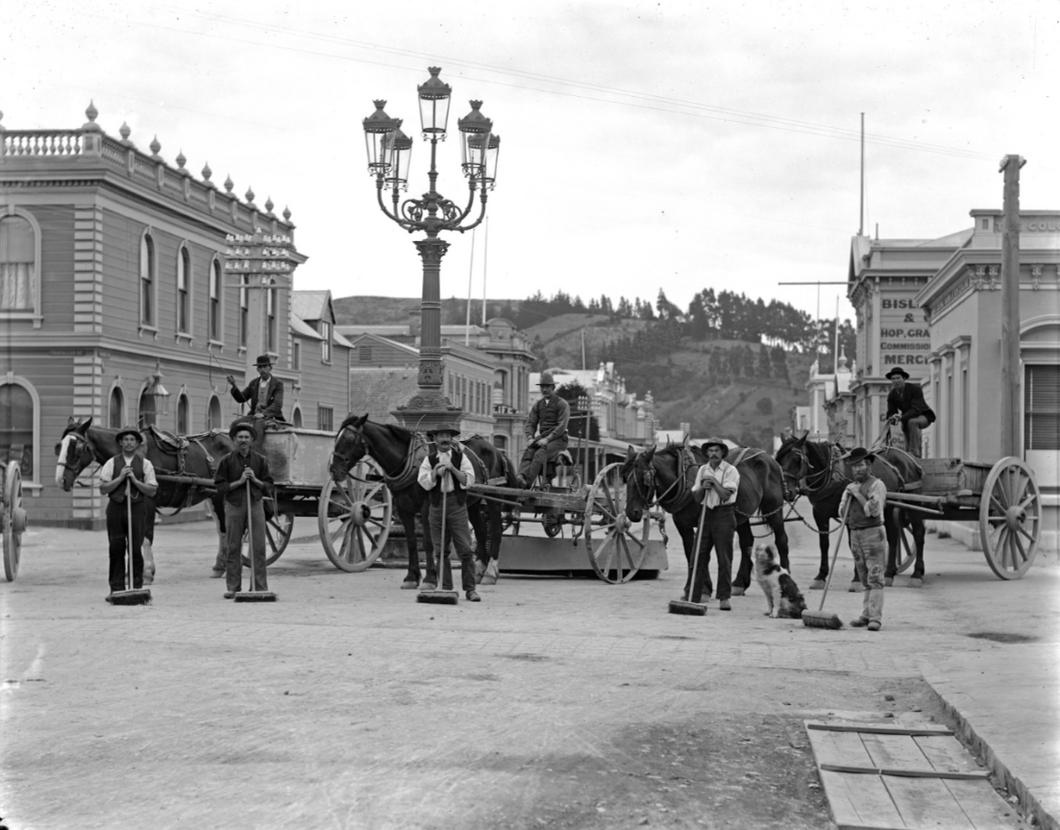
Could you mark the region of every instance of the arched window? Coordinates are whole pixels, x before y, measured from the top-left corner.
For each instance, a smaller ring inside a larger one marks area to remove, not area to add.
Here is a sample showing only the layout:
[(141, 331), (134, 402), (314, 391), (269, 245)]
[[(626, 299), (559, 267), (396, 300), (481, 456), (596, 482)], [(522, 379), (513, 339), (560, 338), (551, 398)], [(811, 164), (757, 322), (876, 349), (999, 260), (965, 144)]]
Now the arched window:
[(143, 326), (155, 327), (155, 294), (156, 286), (155, 247), (151, 234), (145, 231), (141, 238), (140, 255), (140, 321)]
[(216, 258), (212, 261), (210, 274), (208, 339), (217, 342), (222, 341), (222, 272), (220, 260)]
[(268, 289), (265, 291), (266, 297), (266, 352), (275, 354), (277, 351), (277, 302), (276, 289)]
[(176, 431), (178, 435), (186, 435), (190, 433), (190, 426), (189, 403), (187, 395), (182, 392), (178, 397), (176, 415)]
[(138, 426), (141, 428), (157, 424), (157, 416), (155, 404), (155, 396), (147, 394), (145, 390), (141, 392), (138, 411)]
[(216, 395), (212, 395), (207, 410), (207, 416), (206, 429), (210, 430), (222, 428), (222, 412), (219, 400)]
[(0, 218), (0, 312), (35, 312), (37, 307), (37, 283), (38, 279), (37, 260), (37, 236), (29, 220), (17, 215), (11, 215)]
[(19, 383), (0, 380), (0, 461), (5, 466), (11, 460), (19, 462), (23, 478), (31, 482), (35, 479), (36, 442), (37, 402), (29, 388)]
[(302, 428), (303, 422), (302, 413), (300, 407), (296, 405), (292, 412), (292, 425), (296, 428)]
[(190, 332), (190, 296), (192, 279), (191, 274), (191, 258), (187, 247), (185, 243), (180, 248), (177, 259), (176, 313), (176, 332), (186, 334)]
[(246, 287), (247, 277), (241, 277), (241, 286), (239, 290), (239, 329), (238, 333), (239, 341), (238, 346), (245, 348), (247, 345), (249, 314), (248, 309), (248, 291)]
[(113, 429), (120, 429), (125, 425), (124, 404), (124, 397), (121, 388), (116, 386), (111, 391), (109, 402), (108, 426)]

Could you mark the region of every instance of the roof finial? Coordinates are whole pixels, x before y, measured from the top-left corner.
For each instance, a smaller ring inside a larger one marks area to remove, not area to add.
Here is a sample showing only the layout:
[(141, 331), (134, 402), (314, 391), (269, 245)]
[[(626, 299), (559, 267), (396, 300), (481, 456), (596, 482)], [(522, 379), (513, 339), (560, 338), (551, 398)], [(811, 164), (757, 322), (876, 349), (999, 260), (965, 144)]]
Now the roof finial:
[(124, 120), (119, 132), (122, 138), (122, 143), (127, 145), (131, 145), (132, 143), (129, 139), (130, 133), (131, 135), (131, 130), (127, 124)]
[(254, 201), (255, 195), (251, 187), (249, 187), (245, 195), (246, 200), (249, 205), (254, 206)]
[(285, 206), (285, 208), (282, 215), (285, 220), (289, 222), (291, 216), (291, 212), (289, 208)]
[(184, 170), (185, 164), (187, 160), (183, 154), (182, 149), (178, 151), (178, 155), (175, 160), (177, 164), (179, 169), (187, 175), (191, 175), (189, 171)]
[(85, 113), (88, 120), (82, 127), (82, 130), (91, 131), (102, 131), (99, 125), (94, 123), (96, 118), (98, 115), (98, 111), (94, 106), (94, 102), (90, 100), (90, 104), (88, 108), (86, 108)]
[[(6, 129), (1, 123), (0, 125), (0, 132), (2, 132), (6, 130)], [(1, 110), (0, 112), (0, 120), (1, 122), (3, 117), (3, 113)]]
[(268, 216), (274, 216), (273, 212), (274, 204), (269, 196), (266, 201), (265, 206)]
[(156, 134), (149, 147), (152, 152), (152, 158), (160, 160), (159, 152), (161, 148), (161, 145), (157, 138)]
[(209, 166), (208, 162), (206, 162), (201, 172), (203, 179), (206, 183), (212, 184), (210, 181), (213, 172)]
[(226, 190), (230, 195), (234, 187), (234, 184), (229, 174), (226, 178), (225, 182), (223, 183)]

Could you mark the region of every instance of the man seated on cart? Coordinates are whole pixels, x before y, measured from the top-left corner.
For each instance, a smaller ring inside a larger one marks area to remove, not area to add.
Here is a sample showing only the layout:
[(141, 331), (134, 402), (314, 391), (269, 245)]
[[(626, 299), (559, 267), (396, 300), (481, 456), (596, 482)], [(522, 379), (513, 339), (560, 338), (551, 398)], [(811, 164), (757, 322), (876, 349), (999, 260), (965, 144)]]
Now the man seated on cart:
[[(233, 376), (227, 376), (231, 394), (234, 400), (239, 403), (249, 402), (250, 407), (247, 417), (253, 422), (255, 434), (254, 449), (260, 452), (263, 447), (265, 429), (285, 420), (282, 413), (284, 398), (283, 382), (272, 376), (272, 359), (268, 354), (258, 355), (255, 364), (260, 376), (250, 382), (245, 389), (240, 390)], [(246, 420), (241, 416), (234, 424)]]
[(887, 412), (880, 418), (892, 424), (901, 423), (907, 451), (917, 458), (922, 458), (921, 431), (936, 420), (936, 415), (926, 403), (920, 384), (906, 382), (910, 376), (901, 366), (895, 366), (884, 376), (893, 383), (887, 399)]
[(543, 372), (538, 383), (542, 396), (531, 408), (524, 432), (529, 442), (521, 460), (516, 482), (524, 489), (532, 485), (539, 475), (548, 473), (549, 468), (568, 446), (568, 425), (570, 414), (569, 402), (555, 394), (556, 385), (552, 373)]

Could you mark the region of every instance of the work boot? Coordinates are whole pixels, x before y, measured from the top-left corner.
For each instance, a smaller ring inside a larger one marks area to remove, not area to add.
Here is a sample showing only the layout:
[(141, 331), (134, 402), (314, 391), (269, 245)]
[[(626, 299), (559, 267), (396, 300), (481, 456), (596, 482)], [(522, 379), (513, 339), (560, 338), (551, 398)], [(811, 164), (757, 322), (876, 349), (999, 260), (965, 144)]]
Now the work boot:
[(868, 623), (867, 628), (870, 631), (879, 631), (881, 628), (881, 622), (874, 620)]
[(232, 599), (236, 596), (235, 595), (236, 592), (232, 591), (227, 591), (222, 595), (226, 599)]
[(719, 609), (722, 611), (731, 611), (731, 606), (729, 599), (723, 599), (719, 601)]
[(868, 626), (870, 624), (868, 618), (860, 617), (850, 622), (851, 627), (856, 628), (860, 628)]
[(466, 599), (471, 602), (480, 602), (481, 598), (477, 592), (472, 590), (466, 592)]

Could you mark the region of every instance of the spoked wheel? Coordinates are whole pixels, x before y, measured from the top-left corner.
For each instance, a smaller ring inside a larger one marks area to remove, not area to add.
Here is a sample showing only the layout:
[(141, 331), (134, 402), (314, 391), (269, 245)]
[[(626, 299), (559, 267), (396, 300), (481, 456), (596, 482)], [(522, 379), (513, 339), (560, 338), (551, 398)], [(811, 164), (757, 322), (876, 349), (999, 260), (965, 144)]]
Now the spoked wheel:
[(327, 556), (339, 569), (348, 572), (360, 572), (369, 568), (381, 554), (390, 532), (392, 513), (392, 496), (384, 481), (383, 472), (373, 459), (366, 458), (354, 466), (343, 481), (335, 482), (329, 478), (322, 491), (318, 511), (318, 525), (320, 537)]
[(985, 557), (990, 567), (998, 577), (1008, 580), (1021, 578), (1030, 567), (1036, 556), (1041, 533), (1041, 501), (1039, 489), (1032, 470), (1018, 457), (1006, 457), (997, 462), (988, 475), (981, 498), (980, 513), (980, 536)]
[(21, 468), (18, 461), (9, 461), (6, 468), (2, 496), (0, 503), (0, 528), (2, 535), (4, 571), (7, 581), (12, 582), (16, 579), (20, 559), (21, 537), (27, 526), (27, 519), (22, 496)]
[[(288, 545), (293, 532), (294, 513), (284, 513), (279, 515), (273, 514), (266, 522), (265, 532), (266, 538), (266, 566), (271, 565), (278, 560)], [(249, 566), (250, 562), (246, 552), (248, 541), (248, 535), (244, 533), (242, 558), (244, 566)]]
[(899, 545), (897, 553), (896, 573), (902, 573), (909, 569), (911, 565), (915, 562), (916, 554), (915, 541), (909, 529), (902, 521), (903, 513), (899, 510), (898, 521)]
[(634, 577), (646, 558), (650, 521), (642, 521), (638, 530), (625, 515), (626, 491), (620, 475), (621, 463), (614, 463), (607, 466), (598, 474), (587, 496), (584, 523), (584, 536), (591, 566), (599, 578), (613, 584), (628, 582)]

